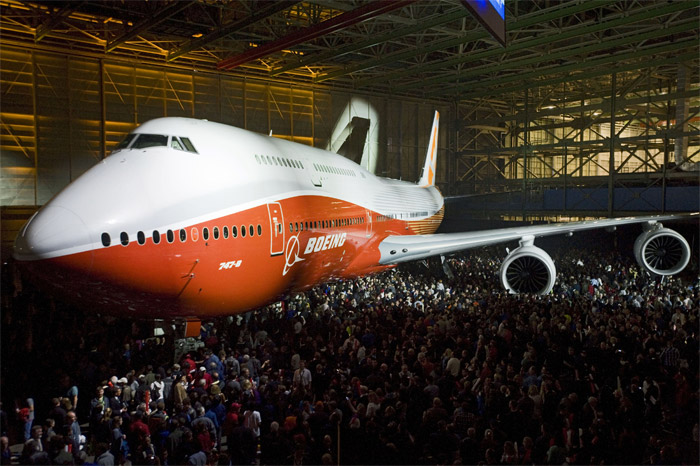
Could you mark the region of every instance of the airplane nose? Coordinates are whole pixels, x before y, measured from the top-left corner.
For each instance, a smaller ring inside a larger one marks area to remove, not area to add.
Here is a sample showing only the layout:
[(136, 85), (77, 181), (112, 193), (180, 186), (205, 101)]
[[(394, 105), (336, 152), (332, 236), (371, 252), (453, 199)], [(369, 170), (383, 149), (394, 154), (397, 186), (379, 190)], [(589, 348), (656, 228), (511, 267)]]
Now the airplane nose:
[(71, 210), (61, 206), (48, 204), (38, 211), (21, 229), (15, 241), (14, 248), (14, 258), (20, 261), (32, 261), (59, 257), (79, 251), (81, 246), (86, 246), (90, 243), (90, 239), (87, 227), (81, 218)]

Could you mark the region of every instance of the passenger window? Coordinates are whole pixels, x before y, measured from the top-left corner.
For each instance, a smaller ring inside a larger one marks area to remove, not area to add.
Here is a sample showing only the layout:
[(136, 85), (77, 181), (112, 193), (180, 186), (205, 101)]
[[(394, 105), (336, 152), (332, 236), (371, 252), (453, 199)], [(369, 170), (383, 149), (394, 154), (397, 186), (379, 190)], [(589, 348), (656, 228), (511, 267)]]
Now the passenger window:
[(166, 233), (167, 242), (169, 243), (173, 243), (174, 239), (174, 233), (173, 231), (169, 229)]
[(203, 240), (206, 241), (209, 239), (209, 230), (206, 226), (204, 229), (203, 227)]
[(260, 156), (256, 154), (255, 157), (256, 160), (258, 164), (261, 164)]
[(290, 221), (289, 225), (290, 233), (293, 233), (294, 232), (293, 225)]
[(250, 225), (249, 228), (249, 233), (251, 237), (254, 236), (254, 229), (253, 225)]
[(194, 226), (191, 230), (191, 238), (193, 242), (197, 242), (199, 238), (199, 232), (197, 228), (195, 227)]
[(152, 236), (154, 244), (159, 244), (160, 242), (160, 235), (159, 231), (155, 230), (154, 230)]
[(224, 226), (223, 229), (223, 238), (226, 239), (227, 239), (229, 235), (229, 231), (227, 226)]
[(241, 237), (245, 237), (246, 235), (246, 228), (243, 224), (241, 227)]
[(168, 136), (164, 135), (146, 134), (138, 134), (136, 140), (133, 144), (131, 148), (134, 149), (143, 149), (152, 147), (167, 146), (168, 140)]
[(299, 230), (299, 225), (296, 221), (295, 223), (295, 231), (298, 232)]
[(232, 226), (231, 228), (231, 232), (232, 238), (236, 238), (238, 235), (238, 231), (236, 226)]
[(124, 232), (121, 232), (120, 235), (120, 241), (123, 246), (127, 246), (129, 243), (129, 238), (128, 233)]
[(187, 238), (187, 234), (185, 229), (180, 229), (179, 234), (180, 242), (184, 243), (185, 242)]
[(262, 236), (262, 228), (260, 224), (257, 225), (257, 230), (258, 236)]
[(213, 230), (213, 236), (215, 240), (218, 240), (219, 238), (219, 231), (218, 227), (214, 227)]
[(137, 241), (139, 245), (141, 245), (145, 244), (145, 235), (143, 231), (138, 231), (137, 234)]
[(109, 247), (111, 243), (111, 239), (109, 234), (105, 232), (106, 233), (102, 233), (101, 238), (102, 243), (104, 247)]

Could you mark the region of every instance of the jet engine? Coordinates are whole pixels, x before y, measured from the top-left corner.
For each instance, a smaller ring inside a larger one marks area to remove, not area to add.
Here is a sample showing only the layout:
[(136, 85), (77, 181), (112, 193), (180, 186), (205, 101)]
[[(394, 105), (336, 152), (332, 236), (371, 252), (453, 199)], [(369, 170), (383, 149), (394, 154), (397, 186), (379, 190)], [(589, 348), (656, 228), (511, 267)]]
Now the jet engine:
[(550, 256), (543, 250), (534, 245), (534, 237), (523, 237), (520, 242), (520, 246), (508, 255), (501, 266), (500, 275), (502, 284), (512, 294), (523, 293), (547, 294), (553, 287), (556, 276), (556, 268)]
[(673, 275), (683, 270), (690, 260), (690, 248), (685, 238), (675, 231), (664, 227), (658, 223), (652, 223), (647, 226), (644, 231), (636, 240), (634, 246), (634, 253), (638, 264), (653, 273), (659, 275)]

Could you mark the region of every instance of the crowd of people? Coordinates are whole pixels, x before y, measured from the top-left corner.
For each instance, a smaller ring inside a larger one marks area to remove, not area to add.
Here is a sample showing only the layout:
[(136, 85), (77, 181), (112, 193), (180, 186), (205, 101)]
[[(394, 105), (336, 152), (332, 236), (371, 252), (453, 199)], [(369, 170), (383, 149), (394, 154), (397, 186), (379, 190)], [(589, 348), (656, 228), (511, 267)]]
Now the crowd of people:
[(698, 318), (700, 282), (679, 278), (653, 279), (618, 252), (562, 248), (552, 253), (558, 268), (558, 283), (548, 296), (510, 295), (495, 282), (502, 254), (493, 248), (480, 249), (446, 260), (450, 270), (433, 263), (415, 263), (356, 280), (328, 283), (255, 312), (202, 325), (203, 346), (173, 361), (172, 341), (140, 336), (139, 324), (70, 309), (24, 290), (3, 301), (3, 381), (12, 381), (14, 406), (3, 405), (3, 462), (9, 462), (7, 444), (23, 443), (22, 464), (82, 464), (90, 454), (96, 464), (373, 464), (694, 464), (698, 461)]

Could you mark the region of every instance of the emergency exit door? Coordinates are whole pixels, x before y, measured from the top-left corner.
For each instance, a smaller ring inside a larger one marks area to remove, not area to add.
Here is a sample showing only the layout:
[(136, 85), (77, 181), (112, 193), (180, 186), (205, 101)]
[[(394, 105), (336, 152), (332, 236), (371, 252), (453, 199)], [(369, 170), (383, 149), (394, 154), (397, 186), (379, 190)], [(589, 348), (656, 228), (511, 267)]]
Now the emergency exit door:
[(269, 217), (271, 234), (270, 237), (271, 245), (270, 250), (271, 256), (281, 255), (284, 251), (285, 239), (284, 219), (281, 205), (277, 202), (271, 202), (267, 204)]

